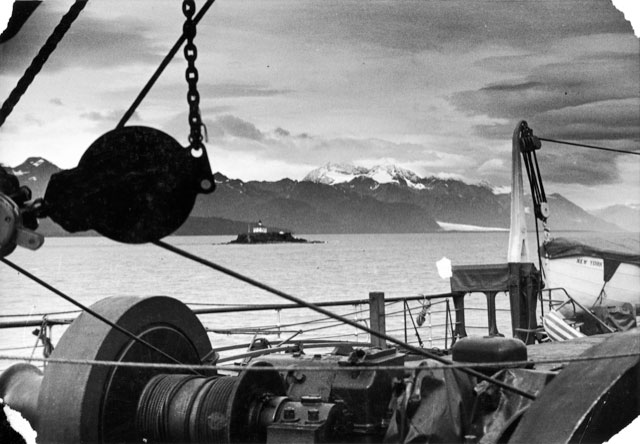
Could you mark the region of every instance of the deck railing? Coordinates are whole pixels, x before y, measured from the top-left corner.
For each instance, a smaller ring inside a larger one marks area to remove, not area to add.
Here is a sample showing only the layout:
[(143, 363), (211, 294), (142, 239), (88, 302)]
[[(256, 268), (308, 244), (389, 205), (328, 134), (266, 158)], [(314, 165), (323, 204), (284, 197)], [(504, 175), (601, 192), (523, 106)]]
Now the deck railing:
[[(314, 304), (323, 307), (334, 307), (336, 312), (363, 325), (397, 338), (409, 344), (432, 349), (448, 350), (456, 340), (469, 334), (486, 335), (500, 335), (495, 318), (499, 314), (505, 326), (510, 316), (509, 309), (495, 307), (495, 293), (482, 305), (482, 298), (475, 297), (470, 293), (449, 293), (395, 297), (386, 297), (382, 292), (372, 292), (367, 299), (319, 302)], [(242, 358), (261, 353), (255, 345), (260, 342), (272, 351), (283, 349), (325, 348), (357, 344), (361, 346), (371, 345), (383, 348), (387, 345), (379, 338), (330, 318), (321, 316), (295, 304), (261, 304), (239, 305), (187, 304), (200, 319), (210, 336), (214, 351), (224, 359)], [(47, 354), (63, 332), (64, 327), (74, 320), (78, 312), (62, 312), (23, 316), (0, 316), (0, 329), (22, 329), (21, 338), (32, 332), (35, 346), (14, 346), (0, 347), (0, 355), (16, 352), (28, 358), (38, 351)], [(0, 360), (0, 371), (12, 363)]]

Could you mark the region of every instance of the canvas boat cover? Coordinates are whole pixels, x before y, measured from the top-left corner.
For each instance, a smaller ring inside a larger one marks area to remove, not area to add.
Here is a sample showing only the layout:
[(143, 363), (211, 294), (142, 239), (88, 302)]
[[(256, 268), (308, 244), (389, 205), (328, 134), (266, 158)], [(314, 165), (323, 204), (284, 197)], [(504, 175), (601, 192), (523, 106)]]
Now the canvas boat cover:
[(503, 264), (462, 265), (452, 267), (452, 275), (450, 279), (451, 287), (451, 292), (457, 292), (500, 291), (505, 291), (509, 289), (509, 277), (510, 275), (509, 264)]
[(640, 237), (631, 235), (625, 236), (592, 236), (582, 239), (561, 237), (550, 240), (541, 246), (541, 253), (552, 259), (576, 256), (585, 256), (602, 258), (607, 261), (632, 264), (640, 266)]

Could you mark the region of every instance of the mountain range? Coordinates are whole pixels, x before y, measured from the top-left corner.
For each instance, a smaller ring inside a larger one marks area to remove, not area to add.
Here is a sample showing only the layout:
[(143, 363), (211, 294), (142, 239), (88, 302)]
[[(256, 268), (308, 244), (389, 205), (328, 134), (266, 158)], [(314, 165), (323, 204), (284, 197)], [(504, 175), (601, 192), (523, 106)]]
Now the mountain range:
[[(451, 228), (508, 229), (511, 197), (485, 183), (471, 184), (460, 180), (434, 177), (423, 178), (411, 171), (395, 166), (377, 166), (372, 168), (330, 163), (310, 172), (302, 181), (287, 179), (272, 182), (231, 179), (220, 173), (215, 174), (217, 190), (211, 195), (199, 195), (190, 217), (177, 233), (185, 235), (208, 234), (235, 234), (246, 231), (248, 223), (260, 220), (267, 226), (275, 226), (299, 233), (391, 233), (432, 232)], [(551, 210), (550, 227), (556, 231), (619, 231), (623, 229), (637, 231), (640, 208), (615, 206), (592, 215), (558, 194), (550, 194), (548, 199)], [(43, 196), (50, 176), (61, 169), (44, 159), (32, 157), (18, 166), (6, 169), (16, 175), (22, 184), (31, 188), (34, 198)], [(47, 219), (42, 219), (39, 231), (46, 235), (63, 235), (64, 231)]]

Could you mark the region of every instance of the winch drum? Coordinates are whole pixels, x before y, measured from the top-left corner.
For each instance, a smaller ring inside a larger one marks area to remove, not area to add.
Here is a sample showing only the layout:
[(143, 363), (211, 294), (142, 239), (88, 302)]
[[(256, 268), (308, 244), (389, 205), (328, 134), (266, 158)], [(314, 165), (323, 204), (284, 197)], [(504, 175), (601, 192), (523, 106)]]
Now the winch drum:
[[(94, 361), (170, 364), (176, 363), (198, 365), (211, 350), (211, 345), (205, 329), (192, 311), (180, 301), (166, 296), (154, 296), (149, 298), (126, 297), (113, 297), (102, 300), (90, 307), (96, 312), (172, 357), (174, 361), (147, 347), (85, 312), (80, 315), (67, 330), (58, 343), (51, 357), (52, 363), (46, 366), (38, 400), (40, 419), (38, 429), (39, 442), (135, 442), (135, 416), (138, 399), (149, 380), (160, 373), (173, 373), (165, 368), (104, 365)], [(198, 373), (210, 377), (216, 373), (212, 371)], [(181, 369), (172, 372), (183, 373), (189, 370)]]

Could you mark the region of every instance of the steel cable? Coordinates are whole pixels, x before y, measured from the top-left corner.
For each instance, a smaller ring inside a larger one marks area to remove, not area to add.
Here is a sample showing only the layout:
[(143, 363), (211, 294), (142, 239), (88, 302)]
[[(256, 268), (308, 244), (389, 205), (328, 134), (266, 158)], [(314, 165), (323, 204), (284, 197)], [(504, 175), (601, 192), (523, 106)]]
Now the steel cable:
[[(205, 259), (169, 244), (162, 241), (151, 242), (159, 247), (205, 266), (223, 273), (251, 285), (264, 290), (317, 312), (333, 318), (367, 333), (408, 350), (414, 353), (437, 361), (444, 364), (449, 365), (450, 363), (445, 359), (427, 351), (407, 344), (397, 339), (380, 332), (374, 330), (316, 305), (284, 292), (276, 289), (268, 285), (225, 267)], [(461, 370), (481, 380), (485, 380), (497, 386), (520, 395), (529, 399), (536, 399), (535, 395), (495, 379), (480, 372), (469, 368), (466, 368)]]
[(640, 155), (640, 151), (630, 151), (626, 150), (603, 147), (578, 143), (563, 141), (547, 138), (538, 137), (539, 140), (544, 141), (561, 144), (580, 147), (600, 150), (635, 155)]
[[(134, 100), (128, 110), (126, 111), (117, 125), (116, 128), (122, 128), (133, 115), (136, 110), (170, 62), (186, 40), (186, 34), (183, 32), (161, 62), (156, 70)], [(193, 19), (194, 24), (198, 24), (215, 0), (208, 0), (200, 9)]]
[[(32, 358), (28, 360), (35, 362), (81, 365), (92, 365), (114, 367), (149, 368), (171, 370), (182, 370), (189, 369), (207, 371), (215, 370), (236, 372), (245, 371), (281, 371), (285, 372), (292, 369), (288, 366), (262, 367), (258, 366), (248, 367), (240, 367), (233, 365), (222, 366), (218, 365), (194, 365), (176, 364), (132, 362), (54, 358)], [(573, 357), (501, 362), (500, 365), (507, 367), (525, 366), (545, 364), (557, 364), (579, 362), (586, 362), (615, 359), (621, 359), (640, 356), (640, 351), (633, 351), (625, 353), (595, 356), (579, 356)], [(462, 363), (450, 362), (439, 357), (443, 362), (439, 365), (433, 364), (428, 368), (435, 369), (455, 369), (492, 368), (496, 366), (496, 362), (470, 363)], [(352, 367), (342, 365), (328, 366), (306, 366), (296, 366), (296, 370), (305, 371), (353, 371)], [(0, 361), (25, 361), (24, 356), (0, 355)], [(380, 370), (411, 370), (404, 366), (396, 365), (376, 367)], [(507, 386), (508, 391), (513, 387)], [(488, 380), (486, 377), (481, 379)]]
[(140, 338), (131, 332), (101, 315), (95, 311), (57, 289), (31, 273), (14, 263), (5, 258), (0, 258), (0, 261), (42, 286), (46, 288), (67, 301), (118, 331), (122, 333), (131, 339), (156, 352), (177, 364), (183, 364), (175, 358), (155, 346)]

